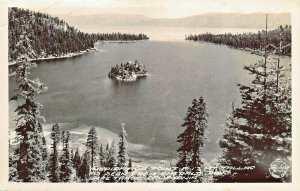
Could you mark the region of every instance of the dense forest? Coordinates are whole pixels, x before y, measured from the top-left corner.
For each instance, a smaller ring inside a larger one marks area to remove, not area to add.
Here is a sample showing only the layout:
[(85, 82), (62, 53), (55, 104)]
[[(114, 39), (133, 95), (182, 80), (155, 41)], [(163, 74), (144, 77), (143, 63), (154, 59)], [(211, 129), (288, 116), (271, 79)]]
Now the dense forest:
[(8, 27), (9, 47), (9, 62), (15, 62), (21, 52), (17, 48), (17, 44), (20, 43), (20, 39), (22, 35), (26, 35), (29, 39), (33, 51), (32, 54), (28, 55), (30, 59), (53, 57), (59, 57), (71, 53), (75, 53), (89, 49), (94, 47), (94, 43), (98, 41), (118, 41), (141, 40), (146, 40), (150, 38), (143, 34), (123, 34), (119, 33), (105, 34), (104, 33), (92, 34), (84, 33), (77, 29), (69, 25), (64, 21), (58, 18), (49, 15), (20, 8), (12, 7), (14, 8), (9, 8), (9, 13), (8, 17), (9, 23)]
[[(190, 35), (186, 37), (186, 40), (200, 41), (209, 42), (217, 44), (223, 44), (227, 45), (231, 47), (244, 49), (261, 50), (263, 49), (265, 44), (270, 44), (269, 49), (274, 49), (274, 46), (278, 47), (280, 46), (280, 42), (282, 39), (282, 47), (291, 43), (291, 26), (286, 25), (285, 27), (280, 26), (274, 30), (267, 31), (267, 43), (266, 40), (266, 30), (259, 31), (256, 33), (230, 34), (232, 33), (218, 34), (214, 34), (208, 33), (196, 35)], [(291, 55), (291, 46), (282, 49), (281, 54), (286, 55)], [(278, 54), (278, 50), (276, 53)]]

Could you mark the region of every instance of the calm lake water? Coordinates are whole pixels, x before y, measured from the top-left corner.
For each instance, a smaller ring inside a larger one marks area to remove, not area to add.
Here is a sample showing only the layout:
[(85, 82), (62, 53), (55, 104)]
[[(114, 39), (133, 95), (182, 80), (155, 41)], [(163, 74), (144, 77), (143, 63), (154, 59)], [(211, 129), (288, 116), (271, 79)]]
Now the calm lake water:
[[(208, 107), (209, 119), (208, 139), (205, 147), (204, 154), (207, 159), (212, 159), (218, 156), (221, 152), (219, 148), (218, 141), (223, 135), (225, 121), (231, 109), (231, 102), (239, 103), (239, 93), (236, 83), (249, 83), (251, 78), (243, 69), (243, 65), (254, 63), (261, 57), (246, 52), (208, 43), (202, 43), (183, 41), (144, 41), (132, 43), (101, 43), (95, 45), (101, 52), (93, 52), (74, 58), (61, 60), (40, 62), (37, 68), (33, 69), (31, 73), (33, 78), (38, 78), (48, 86), (49, 90), (38, 98), (43, 105), (42, 113), (49, 123), (56, 122), (68, 122), (103, 127), (117, 133), (120, 131), (120, 123), (126, 123), (126, 128), (128, 135), (127, 139), (131, 142), (147, 145), (159, 153), (168, 153), (168, 157), (174, 157), (178, 146), (176, 142), (177, 135), (183, 131), (182, 124), (188, 108), (194, 98), (204, 97)], [(119, 82), (109, 79), (107, 75), (111, 67), (126, 61), (135, 59), (144, 64), (149, 72), (150, 76), (131, 83)], [(285, 58), (283, 62), (289, 62), (291, 58)], [(12, 94), (12, 81), (10, 91)]]

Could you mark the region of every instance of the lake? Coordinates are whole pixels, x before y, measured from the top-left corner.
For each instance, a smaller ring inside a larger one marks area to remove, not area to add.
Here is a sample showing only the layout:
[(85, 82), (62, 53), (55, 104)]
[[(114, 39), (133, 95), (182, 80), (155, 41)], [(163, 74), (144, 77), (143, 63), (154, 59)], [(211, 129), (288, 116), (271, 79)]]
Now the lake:
[[(120, 132), (120, 123), (126, 123), (127, 138), (130, 142), (150, 146), (153, 152), (167, 154), (167, 159), (176, 157), (176, 150), (178, 146), (176, 140), (177, 135), (183, 131), (182, 124), (188, 108), (194, 98), (204, 97), (208, 107), (209, 119), (209, 125), (204, 153), (204, 157), (210, 160), (216, 158), (221, 152), (218, 143), (224, 132), (225, 121), (231, 109), (232, 102), (239, 103), (239, 93), (236, 83), (247, 83), (251, 82), (251, 76), (243, 69), (243, 65), (254, 63), (261, 57), (246, 52), (215, 44), (184, 41), (144, 41), (128, 43), (100, 43), (95, 45), (101, 52), (91, 52), (81, 56), (69, 59), (46, 61), (39, 62), (38, 67), (33, 69), (31, 73), (32, 78), (38, 78), (48, 86), (49, 90), (37, 98), (43, 105), (42, 113), (46, 118), (48, 123), (75, 123), (103, 127), (116, 133)], [(131, 83), (121, 82), (109, 79), (107, 75), (111, 67), (135, 59), (145, 65), (150, 76)], [(10, 94), (12, 94), (13, 83), (10, 78)], [(290, 58), (284, 58), (282, 62), (290, 62)]]

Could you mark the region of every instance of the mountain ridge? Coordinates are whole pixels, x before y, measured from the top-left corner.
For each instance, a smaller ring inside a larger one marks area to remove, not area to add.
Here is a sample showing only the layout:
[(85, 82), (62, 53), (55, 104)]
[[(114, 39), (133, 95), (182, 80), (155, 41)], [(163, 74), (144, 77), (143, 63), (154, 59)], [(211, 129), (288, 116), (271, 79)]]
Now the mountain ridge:
[[(193, 28), (200, 27), (223, 28), (265, 28), (265, 13), (251, 13), (247, 14), (231, 13), (205, 13), (207, 14), (196, 15), (180, 18), (152, 18), (147, 16), (141, 15), (112, 14), (98, 14), (77, 16), (67, 15), (60, 15), (59, 17), (71, 24), (78, 27), (83, 26), (133, 26), (140, 27), (144, 26), (157, 27), (189, 27)], [(276, 28), (280, 25), (291, 25), (291, 15), (288, 13), (272, 13), (268, 15), (268, 24), (269, 28)]]

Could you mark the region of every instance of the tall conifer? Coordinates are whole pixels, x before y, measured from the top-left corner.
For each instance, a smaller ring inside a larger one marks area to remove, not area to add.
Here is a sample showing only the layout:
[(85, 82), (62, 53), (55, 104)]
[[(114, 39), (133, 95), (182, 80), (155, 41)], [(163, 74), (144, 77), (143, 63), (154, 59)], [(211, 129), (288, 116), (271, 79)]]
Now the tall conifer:
[(119, 169), (120, 176), (118, 178), (119, 180), (117, 181), (122, 182), (126, 182), (126, 178), (125, 174), (126, 170), (125, 171), (126, 161), (126, 148), (125, 144), (126, 138), (125, 136), (127, 135), (125, 130), (124, 127), (125, 124), (122, 124), (121, 131), (119, 135), (120, 140), (119, 141), (119, 146), (117, 158), (117, 166)]
[(49, 159), (48, 168), (48, 178), (50, 182), (58, 182), (60, 181), (59, 172), (59, 164), (58, 147), (60, 139), (60, 132), (58, 124), (54, 124), (52, 128), (52, 131), (50, 137), (52, 140), (51, 150), (52, 149)]
[(42, 160), (45, 158), (43, 147), (43, 133), (40, 123), (43, 119), (40, 113), (41, 104), (35, 101), (34, 99), (36, 95), (46, 90), (46, 86), (37, 79), (33, 80), (29, 78), (29, 70), (36, 65), (29, 61), (30, 56), (35, 54), (33, 50), (32, 51), (30, 29), (28, 26), (24, 26), (23, 32), (20, 36), (20, 38), (16, 46), (16, 50), (19, 54), (16, 60), (18, 65), (13, 76), (15, 77), (17, 85), (17, 95), (11, 99), (17, 99), (19, 104), (15, 111), (17, 112), (16, 127), (16, 131), (19, 143), (17, 149), (15, 150), (15, 154), (18, 160), (16, 165), (17, 167), (18, 177), (17, 179), (23, 182), (35, 182), (45, 180), (45, 173), (46, 161)]
[(70, 135), (69, 131), (66, 131), (64, 134), (64, 140), (62, 140), (64, 144), (64, 145), (61, 158), (61, 163), (59, 172), (60, 176), (60, 180), (63, 182), (69, 182), (71, 178), (72, 169), (72, 165), (70, 155), (69, 147)]
[(192, 102), (192, 106), (188, 108), (187, 116), (186, 116), (182, 125), (186, 129), (177, 137), (177, 141), (181, 144), (178, 150), (177, 150), (179, 154), (179, 158), (177, 164), (178, 172), (184, 173), (181, 181), (193, 181), (191, 182), (197, 181), (201, 181), (201, 178), (203, 169), (203, 163), (201, 159), (202, 149), (204, 146), (205, 135), (205, 131), (207, 127), (208, 119), (208, 115), (206, 111), (206, 104), (203, 98), (201, 96), (199, 100), (194, 99)]

